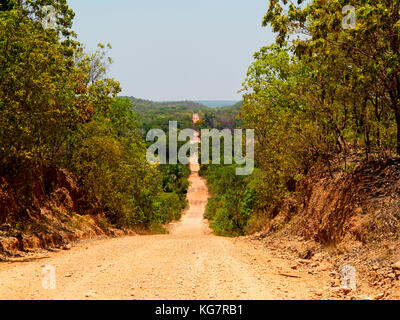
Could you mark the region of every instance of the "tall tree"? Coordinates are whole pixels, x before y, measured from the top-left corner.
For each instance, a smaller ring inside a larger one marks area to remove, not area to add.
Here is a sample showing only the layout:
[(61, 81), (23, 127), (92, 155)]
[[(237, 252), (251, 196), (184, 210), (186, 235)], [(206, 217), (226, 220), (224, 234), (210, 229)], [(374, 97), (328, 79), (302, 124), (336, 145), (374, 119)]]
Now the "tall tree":
[(368, 98), (380, 100), (391, 108), (397, 125), (397, 136), (396, 151), (400, 154), (400, 30), (400, 0), (364, 0), (352, 1), (355, 9), (356, 24), (354, 28), (344, 28), (342, 22), (346, 18), (342, 11), (348, 2), (344, 0), (338, 0), (326, 1), (314, 0), (309, 3), (304, 0), (299, 0), (296, 5), (291, 1), (270, 0), (270, 5), (264, 20), (264, 25), (270, 24), (274, 31), (278, 33), (277, 39), (278, 43), (282, 43), (289, 38), (303, 33), (305, 37), (295, 39), (293, 43), (295, 52), (302, 55), (308, 49), (312, 51), (318, 48), (320, 54), (332, 55), (335, 50), (329, 50), (334, 47), (339, 48), (346, 59), (346, 63), (353, 68), (353, 77), (372, 83), (375, 83), (383, 89), (378, 91)]

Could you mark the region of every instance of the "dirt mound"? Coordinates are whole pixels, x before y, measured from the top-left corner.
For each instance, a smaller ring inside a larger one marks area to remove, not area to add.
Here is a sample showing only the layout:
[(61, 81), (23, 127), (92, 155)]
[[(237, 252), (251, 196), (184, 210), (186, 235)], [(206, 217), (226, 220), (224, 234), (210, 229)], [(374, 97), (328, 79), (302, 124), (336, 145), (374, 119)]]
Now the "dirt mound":
[(0, 254), (4, 257), (18, 255), (23, 252), (47, 248), (63, 247), (68, 243), (73, 241), (108, 235), (112, 236), (125, 235), (127, 231), (111, 229), (101, 211), (99, 211), (100, 206), (85, 201), (85, 194), (72, 174), (66, 170), (53, 167), (49, 168), (37, 167), (24, 170), (18, 170), (16, 174), (4, 175), (0, 177)]
[(339, 163), (334, 166), (318, 165), (313, 168), (302, 181), (297, 183), (297, 196), (286, 200), (280, 207), (277, 215), (269, 225), (269, 231), (275, 231), (283, 226), (289, 226), (286, 231), (302, 236), (307, 240), (314, 240), (321, 243), (335, 246), (345, 240), (353, 240), (365, 243), (378, 240), (400, 238), (400, 159), (383, 160), (355, 161), (347, 164), (346, 169)]
[(16, 222), (24, 218), (29, 218), (34, 219), (41, 214), (41, 208), (47, 205), (51, 202), (54, 205), (59, 205), (70, 211), (78, 211), (79, 205), (80, 191), (75, 180), (71, 174), (65, 170), (54, 168), (49, 168), (37, 167), (22, 170), (15, 174), (9, 174), (0, 177), (0, 224)]

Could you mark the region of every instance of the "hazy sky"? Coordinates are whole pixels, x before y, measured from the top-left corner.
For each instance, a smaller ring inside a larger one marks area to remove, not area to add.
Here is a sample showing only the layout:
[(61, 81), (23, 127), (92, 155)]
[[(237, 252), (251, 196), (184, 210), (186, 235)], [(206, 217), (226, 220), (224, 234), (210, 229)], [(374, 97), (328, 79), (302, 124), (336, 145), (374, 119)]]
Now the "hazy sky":
[(159, 100), (240, 100), (240, 95), (236, 93), (241, 87), (254, 52), (273, 41), (273, 36), (270, 30), (261, 26), (262, 19), (267, 9), (267, 0), (91, 0), (69, 0), (69, 4), (76, 14), (74, 26), (80, 41), (84, 43), (89, 51), (94, 51), (98, 42), (111, 43), (113, 50), (109, 53), (115, 61), (111, 69), (111, 75), (121, 82), (124, 94), (146, 99)]

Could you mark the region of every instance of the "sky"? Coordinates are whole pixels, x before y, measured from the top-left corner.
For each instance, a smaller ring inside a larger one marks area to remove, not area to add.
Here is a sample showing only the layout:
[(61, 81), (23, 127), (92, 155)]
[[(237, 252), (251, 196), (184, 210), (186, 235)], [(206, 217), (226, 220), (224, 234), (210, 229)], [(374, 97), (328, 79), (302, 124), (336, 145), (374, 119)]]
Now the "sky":
[(109, 74), (120, 82), (123, 90), (120, 94), (158, 101), (187, 100), (240, 100), (241, 96), (238, 92), (241, 88), (248, 68), (253, 60), (253, 54), (261, 48), (273, 42), (274, 36), (270, 29), (262, 27), (262, 18), (267, 10), (268, 0), (90, 0), (68, 0), (69, 4), (76, 14), (73, 29), (78, 34), (78, 38), (86, 47), (89, 52), (95, 51), (97, 43), (110, 43), (113, 49), (109, 52), (114, 61)]

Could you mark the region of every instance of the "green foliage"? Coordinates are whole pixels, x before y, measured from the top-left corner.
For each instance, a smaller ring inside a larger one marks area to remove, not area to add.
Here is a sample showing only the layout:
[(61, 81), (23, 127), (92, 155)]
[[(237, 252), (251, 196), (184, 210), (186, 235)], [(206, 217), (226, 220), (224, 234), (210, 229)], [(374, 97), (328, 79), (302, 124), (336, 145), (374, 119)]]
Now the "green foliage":
[(306, 93), (305, 89), (309, 79), (310, 69), (295, 57), (291, 57), (287, 49), (274, 45), (263, 48), (255, 54), (256, 61), (250, 66), (244, 86), (244, 105), (240, 113), (245, 128), (254, 129), (256, 137), (256, 165), (260, 170), (253, 175), (257, 182), (257, 191), (264, 196), (258, 199), (258, 208), (263, 211), (271, 210), (278, 201), (287, 195), (287, 191), (294, 191), (292, 186), (296, 176), (305, 172), (321, 157), (325, 157), (335, 149), (334, 127), (330, 125), (332, 113), (324, 108), (320, 108), (311, 98), (315, 91)]
[(250, 217), (253, 211), (255, 205), (256, 193), (255, 189), (251, 186), (251, 177), (237, 176), (236, 171), (237, 166), (212, 165), (206, 166), (203, 165), (201, 169), (201, 175), (206, 176), (210, 191), (212, 196), (207, 205), (205, 217), (211, 221), (211, 226), (217, 235), (226, 236), (237, 236), (244, 235)]
[[(296, 2), (269, 0), (269, 8), (263, 20), (264, 26), (270, 26), (277, 35), (276, 43), (262, 49), (255, 54), (243, 86), (244, 100), (240, 115), (244, 127), (256, 130), (256, 170), (252, 176), (250, 186), (257, 190), (252, 216), (261, 215), (267, 217), (276, 209), (284, 198), (297, 192), (296, 187), (304, 178), (312, 166), (319, 161), (328, 163), (334, 159), (343, 159), (343, 170), (351, 174), (355, 165), (347, 162), (347, 158), (362, 151), (367, 157), (371, 154), (387, 156), (394, 152), (400, 153), (400, 72), (399, 1), (354, 1), (350, 4), (356, 8), (357, 23), (354, 29), (345, 29), (342, 25), (342, 8), (349, 3), (343, 0), (327, 1), (314, 0), (310, 1), (300, 0)], [(216, 199), (209, 203), (216, 208), (224, 206), (224, 199)], [(221, 210), (220, 217), (226, 217), (230, 211)], [(230, 228), (224, 223), (223, 228)]]
[(19, 9), (1, 13), (0, 24), (0, 100), (3, 105), (0, 117), (0, 154), (3, 164), (12, 164), (16, 159), (25, 160), (37, 159), (43, 162), (51, 162), (65, 146), (64, 141), (74, 125), (79, 119), (79, 110), (75, 105), (75, 91), (77, 83), (75, 79), (79, 78), (81, 72), (75, 68), (72, 57), (66, 55), (69, 49), (64, 43), (60, 43), (56, 34), (43, 30), (41, 26), (27, 17)]
[(400, 39), (399, 35), (400, 5), (399, 1), (371, 0), (358, 0), (351, 3), (356, 10), (356, 28), (345, 29), (342, 25), (343, 17), (342, 8), (349, 3), (343, 0), (327, 1), (299, 1), (300, 6), (288, 5), (288, 15), (283, 10), (288, 1), (270, 0), (270, 6), (264, 20), (265, 25), (270, 24), (274, 31), (278, 33), (277, 42), (281, 45), (288, 39), (294, 39), (300, 29), (308, 33), (308, 37), (298, 37), (292, 43), (291, 49), (310, 70), (310, 82), (302, 87), (313, 90), (321, 108), (326, 108), (333, 114), (336, 127), (336, 135), (357, 142), (362, 139), (367, 154), (374, 151), (385, 152), (395, 149), (400, 155), (400, 86), (398, 86), (400, 73)]
[(55, 23), (55, 30), (58, 35), (64, 37), (64, 44), (78, 44), (70, 39), (77, 35), (71, 30), (74, 16), (74, 12), (69, 7), (66, 0), (0, 0), (0, 11), (19, 11), (25, 16), (31, 18), (32, 21), (39, 25), (41, 24), (41, 20), (45, 17), (46, 10), (41, 10), (46, 6), (52, 6), (56, 10)]
[(153, 204), (154, 215), (153, 220), (156, 223), (163, 225), (170, 222), (174, 220), (178, 220), (181, 218), (181, 214), (186, 205), (184, 204), (176, 193), (161, 193), (155, 200)]
[(143, 130), (143, 135), (148, 134), (146, 133), (152, 129), (161, 129), (167, 134), (169, 130), (169, 121), (178, 121), (178, 129), (182, 129), (193, 128), (193, 122), (192, 120), (193, 112), (186, 107), (182, 106), (173, 106), (171, 107), (163, 107), (155, 109), (150, 109), (143, 111), (139, 113), (141, 121), (141, 127)]
[[(29, 168), (61, 167), (72, 171), (77, 178), (84, 195), (80, 202), (90, 204), (86, 213), (104, 216), (106, 220), (101, 220), (101, 227), (106, 228), (111, 226), (126, 227), (143, 226), (153, 230), (162, 230), (161, 225), (179, 217), (186, 204), (187, 179), (188, 173), (185, 168), (179, 167), (166, 170), (151, 166), (146, 159), (146, 145), (143, 138), (138, 117), (134, 112), (131, 100), (115, 97), (121, 89), (118, 82), (105, 76), (111, 60), (105, 50), (112, 48), (101, 44), (95, 53), (87, 54), (82, 45), (73, 40), (74, 34), (70, 29), (74, 15), (64, 0), (38, 0), (14, 1), (1, 1), (0, 17), (0, 175), (5, 176), (21, 174), (20, 168), (27, 168), (23, 172), (30, 172)], [(42, 7), (51, 4), (57, 11), (56, 30), (44, 29), (39, 21), (43, 16)], [(32, 188), (27, 186), (28, 194), (24, 198), (31, 199)]]
[[(81, 126), (74, 148), (71, 170), (78, 176), (88, 192), (89, 201), (99, 201), (106, 210), (106, 215), (112, 223), (121, 226), (129, 226), (150, 223), (153, 214), (152, 205), (155, 198), (160, 191), (159, 184), (159, 175), (155, 168), (148, 165), (144, 157), (145, 149), (142, 140), (134, 140), (129, 137), (122, 137), (118, 135), (118, 131), (124, 131), (128, 128), (113, 127), (113, 122), (108, 119), (97, 119)], [(119, 105), (117, 100), (115, 105)]]
[[(125, 99), (133, 104), (132, 109), (139, 114), (138, 122), (140, 127), (141, 134), (145, 137), (148, 131), (152, 129), (161, 129), (167, 134), (167, 150), (169, 145), (168, 135), (169, 129), (169, 121), (177, 121), (179, 129), (193, 128), (192, 118), (194, 109), (201, 105), (189, 102), (173, 102), (159, 103), (132, 98)], [(176, 165), (160, 165), (158, 168), (161, 178), (161, 186), (162, 192), (155, 203), (156, 207), (154, 210), (157, 218), (155, 218), (158, 223), (166, 223), (180, 218), (181, 214), (187, 203), (186, 197), (189, 184), (188, 179), (190, 171), (188, 166), (178, 164)], [(184, 142), (179, 142), (178, 147), (184, 144)]]
[(241, 126), (242, 122), (238, 118), (239, 110), (242, 105), (239, 103), (232, 106), (226, 107), (214, 108), (209, 110), (207, 109), (203, 109), (199, 112), (202, 123), (201, 128), (204, 129), (213, 128), (221, 130), (226, 129), (230, 129), (232, 130)]
[[(130, 97), (133, 104), (133, 110), (140, 116), (140, 120), (143, 136), (151, 129), (160, 129), (167, 133), (168, 129), (169, 121), (178, 121), (178, 129), (182, 129), (193, 128), (197, 129), (206, 128), (229, 129), (233, 129), (239, 126), (241, 122), (237, 118), (238, 113), (241, 103), (235, 105), (230, 107), (210, 108), (198, 103), (188, 101), (178, 102), (154, 102), (146, 100), (138, 99)], [(194, 126), (192, 121), (193, 113), (198, 113), (201, 119), (201, 126)]]
[(175, 193), (178, 197), (180, 202), (186, 204), (186, 196), (189, 185), (188, 178), (190, 174), (190, 171), (188, 167), (180, 164), (175, 165), (160, 165), (159, 169), (162, 175), (162, 188), (164, 192), (169, 193)]

